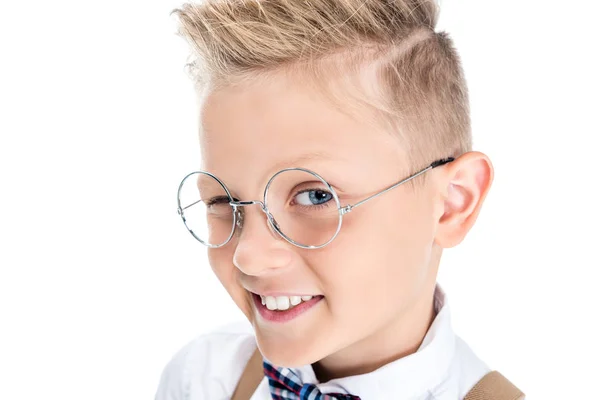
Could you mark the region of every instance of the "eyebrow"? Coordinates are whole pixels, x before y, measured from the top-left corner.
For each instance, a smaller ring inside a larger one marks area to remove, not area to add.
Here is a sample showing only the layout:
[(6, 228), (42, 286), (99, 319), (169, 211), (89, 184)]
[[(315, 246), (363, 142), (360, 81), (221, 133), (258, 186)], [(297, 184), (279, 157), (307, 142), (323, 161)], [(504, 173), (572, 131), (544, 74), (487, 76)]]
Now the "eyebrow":
[(323, 159), (330, 160), (336, 157), (330, 153), (319, 151), (315, 151), (313, 152), (305, 153), (290, 160), (284, 160), (275, 164), (270, 168), (274, 171), (278, 171), (287, 167), (294, 167), (298, 164), (305, 161), (310, 161), (318, 159)]
[[(308, 161), (317, 160), (331, 160), (337, 158), (331, 153), (320, 151), (315, 151), (311, 152), (304, 153), (291, 159), (287, 159), (280, 161), (269, 168), (261, 178), (261, 182), (264, 182), (266, 185), (267, 180), (275, 173), (283, 169), (290, 167), (298, 167), (298, 164)], [(232, 190), (232, 193), (235, 193), (235, 190)], [(314, 171), (318, 173), (320, 171)], [(323, 178), (327, 179), (326, 177)]]
[[(328, 153), (323, 151), (314, 151), (312, 152), (304, 153), (291, 159), (286, 159), (279, 162), (271, 166), (262, 178), (265, 183), (273, 174), (283, 169), (290, 167), (297, 167), (301, 163), (306, 161), (317, 160), (332, 160), (336, 158), (332, 153)], [(238, 200), (236, 196), (233, 195), (237, 192), (230, 186), (229, 186), (228, 182), (224, 182), (234, 197)], [(341, 193), (340, 189), (336, 189)], [(318, 173), (320, 171), (314, 171)], [(323, 177), (326, 179), (328, 177)], [(332, 183), (328, 181), (330, 184)]]

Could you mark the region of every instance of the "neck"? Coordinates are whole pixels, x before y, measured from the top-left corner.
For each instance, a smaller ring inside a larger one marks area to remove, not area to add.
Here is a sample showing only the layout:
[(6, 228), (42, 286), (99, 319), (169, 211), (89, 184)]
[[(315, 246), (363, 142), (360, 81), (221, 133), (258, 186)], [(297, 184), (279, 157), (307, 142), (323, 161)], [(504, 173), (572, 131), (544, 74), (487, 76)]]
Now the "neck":
[(424, 294), (411, 309), (401, 315), (384, 328), (354, 344), (313, 364), (313, 369), (319, 382), (326, 382), (332, 379), (368, 373), (373, 371), (393, 361), (404, 357), (417, 351), (435, 317), (433, 300), (435, 285), (435, 281), (431, 290)]

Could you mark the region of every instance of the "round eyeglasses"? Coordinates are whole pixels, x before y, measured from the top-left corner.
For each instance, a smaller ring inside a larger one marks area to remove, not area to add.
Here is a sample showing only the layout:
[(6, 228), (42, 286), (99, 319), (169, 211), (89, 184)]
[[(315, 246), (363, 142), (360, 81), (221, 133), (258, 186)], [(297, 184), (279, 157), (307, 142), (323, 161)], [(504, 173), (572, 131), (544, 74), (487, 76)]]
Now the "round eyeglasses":
[(432, 169), (455, 160), (451, 157), (446, 159), (435, 161), (425, 168), (406, 178), (354, 204), (341, 206), (338, 196), (333, 187), (317, 173), (304, 168), (289, 168), (281, 170), (272, 176), (265, 187), (263, 200), (240, 201), (234, 198), (224, 183), (217, 176), (205, 171), (195, 171), (185, 176), (179, 186), (177, 194), (177, 211), (189, 232), (201, 243), (211, 248), (219, 248), (228, 243), (234, 234), (236, 227), (242, 229), (244, 217), (243, 206), (258, 204), (266, 215), (269, 227), (291, 244), (306, 249), (319, 249), (332, 242), (338, 234), (342, 226), (343, 216), (358, 206)]

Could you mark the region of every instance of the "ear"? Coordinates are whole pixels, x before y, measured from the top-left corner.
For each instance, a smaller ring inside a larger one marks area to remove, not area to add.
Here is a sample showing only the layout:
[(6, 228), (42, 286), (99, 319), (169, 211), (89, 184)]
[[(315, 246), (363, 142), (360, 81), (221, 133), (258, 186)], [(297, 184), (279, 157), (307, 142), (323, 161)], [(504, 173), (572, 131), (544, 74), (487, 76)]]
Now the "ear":
[(443, 248), (452, 248), (461, 242), (474, 224), (493, 181), (494, 170), (490, 160), (485, 154), (478, 152), (467, 152), (452, 162), (442, 167), (439, 183), (442, 205), (440, 205), (441, 215), (438, 221), (438, 227), (434, 242)]

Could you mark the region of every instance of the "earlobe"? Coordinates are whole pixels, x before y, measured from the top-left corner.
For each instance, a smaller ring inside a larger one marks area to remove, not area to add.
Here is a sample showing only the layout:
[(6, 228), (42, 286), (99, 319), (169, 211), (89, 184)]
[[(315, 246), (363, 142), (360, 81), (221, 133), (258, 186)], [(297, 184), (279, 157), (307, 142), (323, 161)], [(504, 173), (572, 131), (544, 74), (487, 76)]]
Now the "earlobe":
[(493, 167), (490, 160), (485, 154), (478, 152), (467, 152), (446, 167), (443, 185), (443, 212), (439, 219), (435, 240), (438, 245), (444, 248), (454, 247), (461, 242), (474, 224), (493, 181)]

